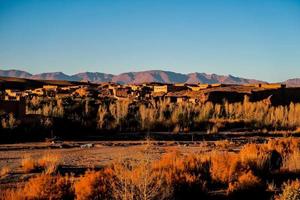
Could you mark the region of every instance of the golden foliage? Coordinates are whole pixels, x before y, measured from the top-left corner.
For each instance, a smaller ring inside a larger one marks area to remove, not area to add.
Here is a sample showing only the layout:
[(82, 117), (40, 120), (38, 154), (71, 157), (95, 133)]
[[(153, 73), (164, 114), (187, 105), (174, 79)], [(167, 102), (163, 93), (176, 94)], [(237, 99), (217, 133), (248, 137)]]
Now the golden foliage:
[(289, 181), (283, 184), (282, 187), (282, 192), (278, 197), (277, 195), (276, 200), (296, 200), (300, 199), (300, 182), (298, 179), (294, 181)]
[(211, 164), (210, 169), (211, 176), (213, 181), (219, 182), (225, 184), (227, 184), (232, 181), (235, 177), (235, 173), (239, 172), (238, 169), (240, 166), (239, 158), (237, 154), (233, 153), (225, 152), (212, 152), (210, 156), (210, 160)]
[(11, 200), (15, 200), (36, 199), (51, 199), (55, 200), (66, 199), (73, 199), (72, 182), (72, 178), (68, 176), (63, 177), (59, 175), (53, 176), (46, 174), (42, 174), (30, 179), (27, 183), (26, 183), (24, 187), (20, 187), (15, 190), (10, 190), (4, 191), (0, 199)]
[(33, 156), (27, 155), (23, 158), (21, 162), (21, 166), (24, 172), (28, 173), (33, 172), (39, 170), (45, 170), (43, 171), (47, 174), (51, 174), (57, 171), (59, 164), (60, 160), (60, 156), (56, 154), (46, 153), (40, 158), (34, 158)]
[(0, 178), (5, 176), (9, 174), (11, 172), (11, 168), (7, 166), (5, 166), (1, 168), (0, 173)]
[(44, 169), (44, 172), (47, 174), (51, 174), (56, 172), (60, 163), (60, 156), (56, 154), (46, 153), (39, 159), (38, 159), (37, 163), (40, 168)]
[(252, 171), (247, 171), (249, 172), (244, 173), (239, 176), (237, 180), (229, 184), (228, 191), (228, 193), (232, 193), (253, 192), (258, 192), (259, 190), (263, 185), (261, 179), (254, 175)]
[[(299, 157), (299, 139), (286, 138), (282, 139), (274, 139), (262, 144), (245, 144), (239, 152), (217, 151), (204, 153), (200, 155), (194, 154), (185, 155), (175, 151), (165, 154), (158, 160), (151, 157), (152, 148), (150, 143), (147, 144), (143, 152), (130, 159), (116, 161), (111, 165), (99, 171), (88, 171), (75, 181), (69, 176), (54, 175), (52, 172), (57, 171), (52, 167), (42, 174), (30, 179), (24, 186), (19, 187), (15, 190), (1, 191), (0, 199), (66, 199), (75, 197), (80, 200), (91, 199), (122, 199), (126, 200), (153, 199), (170, 199), (179, 198), (189, 199), (189, 197), (206, 198), (210, 195), (209, 191), (214, 191), (221, 188), (227, 191), (228, 197), (239, 197), (238, 200), (250, 194), (255, 195), (265, 194), (269, 178), (285, 172), (299, 172), (300, 166), (298, 163)], [(30, 170), (40, 168), (46, 169), (50, 166), (54, 165), (55, 166), (59, 165), (59, 157), (49, 154), (45, 154), (42, 158), (34, 160), (32, 156), (24, 159), (23, 164)], [(277, 198), (282, 199), (292, 199), (299, 196), (299, 181), (297, 182), (289, 182), (283, 185), (283, 193)], [(230, 142), (217, 142), (217, 146), (227, 148)], [(281, 159), (283, 159), (283, 167), (281, 167)]]
[(36, 161), (32, 156), (28, 155), (26, 155), (21, 161), (21, 166), (23, 171), (26, 173), (35, 172), (33, 171), (37, 170), (38, 166)]
[(80, 181), (75, 182), (74, 186), (76, 198), (78, 200), (90, 200), (88, 199), (98, 200), (111, 199), (112, 194), (111, 193), (111, 187), (113, 183), (113, 177), (112, 170), (110, 169), (106, 169), (102, 171), (87, 171), (84, 176), (83, 176), (78, 180)]

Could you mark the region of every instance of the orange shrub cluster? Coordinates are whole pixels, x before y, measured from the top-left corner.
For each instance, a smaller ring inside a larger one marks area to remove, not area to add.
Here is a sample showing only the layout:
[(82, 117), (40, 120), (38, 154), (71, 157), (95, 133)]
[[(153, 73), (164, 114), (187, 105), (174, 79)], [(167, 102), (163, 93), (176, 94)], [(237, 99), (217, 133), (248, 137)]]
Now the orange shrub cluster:
[[(77, 178), (45, 173), (29, 180), (24, 186), (15, 190), (3, 192), (0, 199), (70, 199), (86, 200), (91, 199), (124, 199), (128, 200), (151, 199), (188, 199), (199, 198), (207, 199), (212, 195), (208, 192), (220, 189), (227, 190), (227, 198), (242, 199), (245, 197), (258, 198), (266, 197), (269, 195), (266, 190), (267, 186), (267, 177), (275, 177), (277, 172), (282, 172), (282, 163), (294, 154), (295, 151), (299, 151), (299, 140), (295, 139), (276, 139), (264, 144), (247, 144), (238, 152), (215, 151), (201, 155), (183, 155), (178, 152), (170, 153), (163, 155), (161, 159), (154, 162), (146, 155), (137, 159), (121, 161), (115, 163), (111, 166), (99, 171), (88, 171), (82, 176)], [(299, 181), (285, 183), (282, 188), (282, 194), (278, 196), (278, 199), (299, 199)]]
[(300, 182), (298, 179), (294, 181), (289, 181), (283, 184), (282, 187), (282, 193), (280, 195), (276, 196), (276, 200), (295, 200), (300, 199)]
[(36, 160), (30, 156), (28, 155), (24, 157), (21, 162), (21, 165), (24, 172), (28, 173), (36, 171), (38, 167), (37, 164)]
[(233, 182), (229, 184), (228, 190), (228, 194), (232, 196), (235, 196), (235, 198), (243, 198), (251, 196), (253, 196), (253, 193), (257, 193), (259, 194), (264, 193), (265, 188), (264, 184), (260, 178), (254, 175), (252, 171), (249, 171), (242, 174)]
[(212, 178), (213, 181), (224, 184), (227, 184), (232, 181), (234, 174), (238, 172), (237, 169), (240, 165), (238, 157), (238, 155), (234, 153), (222, 152), (212, 152), (210, 156), (210, 162), (211, 166), (210, 167), (210, 171)]
[(111, 170), (110, 169), (106, 169), (102, 171), (87, 171), (84, 176), (81, 177), (74, 185), (75, 192), (76, 198), (78, 200), (87, 200), (91, 199), (98, 200), (110, 199), (112, 195), (111, 185), (113, 182), (113, 175)]
[(206, 158), (202, 158), (199, 156), (192, 155), (194, 156), (181, 157), (178, 152), (167, 154), (159, 161), (154, 164), (154, 172), (160, 177), (164, 180), (164, 188), (167, 188), (172, 196), (180, 199), (184, 197), (186, 198), (195, 196), (200, 197), (206, 197), (208, 190), (207, 185), (210, 181), (209, 167), (209, 163)]
[(45, 173), (50, 174), (56, 172), (59, 165), (59, 161), (60, 159), (58, 155), (54, 154), (46, 153), (41, 158), (37, 159), (36, 159), (29, 155), (27, 155), (23, 158), (21, 162), (21, 166), (24, 172), (28, 173), (37, 171), (42, 170), (44, 170)]
[(48, 174), (42, 174), (30, 179), (24, 186), (15, 190), (10, 190), (4, 191), (0, 197), (0, 199), (7, 200), (15, 200), (36, 199), (51, 199), (55, 200), (66, 199), (74, 199), (74, 193), (72, 187), (72, 177), (66, 176), (59, 176), (61, 175), (52, 176)]

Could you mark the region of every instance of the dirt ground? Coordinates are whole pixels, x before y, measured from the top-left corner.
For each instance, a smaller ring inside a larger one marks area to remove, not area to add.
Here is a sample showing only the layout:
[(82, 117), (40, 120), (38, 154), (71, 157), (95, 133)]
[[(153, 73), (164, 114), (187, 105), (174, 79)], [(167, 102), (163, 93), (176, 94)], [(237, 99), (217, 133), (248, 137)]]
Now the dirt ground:
[(265, 142), (258, 138), (253, 137), (251, 138), (233, 138), (229, 140), (209, 141), (134, 141), (100, 141), (96, 142), (86, 141), (67, 141), (56, 143), (44, 142), (13, 144), (4, 144), (0, 145), (0, 169), (7, 166), (10, 170), (10, 174), (0, 177), (0, 189), (11, 188), (18, 184), (18, 185), (36, 174), (27, 174), (23, 172), (21, 167), (22, 159), (29, 156), (35, 159), (39, 159), (45, 155), (53, 154), (59, 157), (60, 174), (73, 173), (78, 175), (82, 174), (88, 169), (101, 168), (108, 165), (117, 160), (136, 158), (138, 154), (142, 154), (147, 146), (150, 144), (150, 153), (151, 159), (158, 159), (164, 154), (173, 150), (175, 150), (183, 154), (199, 154), (213, 150), (222, 151), (238, 151), (245, 143), (254, 142)]

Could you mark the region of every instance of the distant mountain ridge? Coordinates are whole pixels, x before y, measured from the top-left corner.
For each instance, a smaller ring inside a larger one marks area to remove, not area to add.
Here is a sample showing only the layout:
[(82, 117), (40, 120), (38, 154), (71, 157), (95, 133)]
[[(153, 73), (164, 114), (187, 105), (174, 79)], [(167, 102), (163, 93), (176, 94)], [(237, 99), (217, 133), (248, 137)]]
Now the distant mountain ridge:
[(289, 86), (290, 87), (299, 87), (300, 85), (300, 78), (295, 78), (293, 79), (289, 79), (283, 82), (285, 84)]
[[(232, 84), (238, 84), (261, 83), (265, 82), (259, 80), (242, 78), (229, 75), (228, 76), (224, 75), (211, 74), (201, 73), (193, 73), (185, 74), (168, 71), (158, 70), (153, 70), (136, 72), (132, 72), (122, 73), (118, 75), (109, 74), (97, 72), (87, 72), (79, 73), (72, 75), (68, 75), (61, 72), (55, 72), (36, 74), (31, 74), (25, 71), (17, 70), (0, 70), (0, 76), (9, 77), (25, 78), (29, 79), (52, 80), (82, 81), (88, 81), (96, 83), (105, 82), (114, 82), (123, 84), (134, 83), (154, 82), (169, 83), (198, 83), (211, 84), (215, 83)], [(300, 78), (298, 82), (300, 86)]]

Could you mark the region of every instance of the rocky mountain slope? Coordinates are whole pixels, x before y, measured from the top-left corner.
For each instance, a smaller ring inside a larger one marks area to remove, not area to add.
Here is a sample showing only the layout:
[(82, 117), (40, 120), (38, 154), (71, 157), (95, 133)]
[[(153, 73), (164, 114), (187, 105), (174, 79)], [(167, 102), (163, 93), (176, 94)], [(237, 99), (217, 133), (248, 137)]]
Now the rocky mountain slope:
[(168, 71), (156, 70), (145, 71), (137, 72), (132, 72), (122, 73), (118, 75), (114, 75), (110, 74), (95, 72), (85, 72), (72, 75), (68, 75), (61, 72), (57, 72), (37, 74), (34, 75), (24, 71), (16, 70), (0, 70), (0, 76), (9, 77), (26, 78), (30, 79), (53, 80), (83, 81), (88, 81), (97, 83), (102, 82), (115, 82), (123, 84), (132, 83), (156, 82), (169, 83), (206, 83), (210, 84), (214, 83), (235, 84), (240, 84), (255, 83), (264, 82), (258, 80), (242, 78), (229, 75), (227, 76), (223, 75), (200, 73), (193, 73), (185, 74)]

